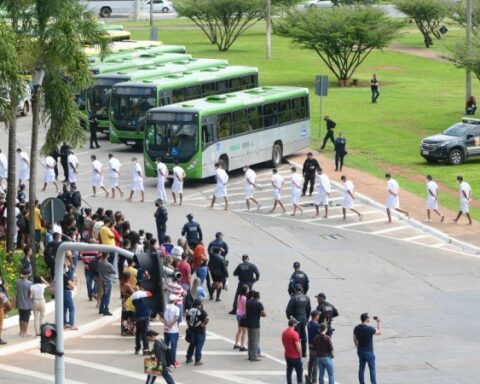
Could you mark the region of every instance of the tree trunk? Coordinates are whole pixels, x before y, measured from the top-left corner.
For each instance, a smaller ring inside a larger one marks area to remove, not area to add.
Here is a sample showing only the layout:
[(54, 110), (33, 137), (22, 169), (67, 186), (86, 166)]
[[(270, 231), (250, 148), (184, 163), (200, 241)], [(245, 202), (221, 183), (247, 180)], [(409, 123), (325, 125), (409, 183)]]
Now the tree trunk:
[(16, 246), (14, 238), (17, 224), (16, 221), (15, 209), (16, 205), (16, 121), (17, 97), (12, 91), (11, 97), (12, 103), (12, 108), (11, 115), (8, 120), (8, 161), (7, 200), (7, 258), (10, 262), (13, 257), (13, 252)]

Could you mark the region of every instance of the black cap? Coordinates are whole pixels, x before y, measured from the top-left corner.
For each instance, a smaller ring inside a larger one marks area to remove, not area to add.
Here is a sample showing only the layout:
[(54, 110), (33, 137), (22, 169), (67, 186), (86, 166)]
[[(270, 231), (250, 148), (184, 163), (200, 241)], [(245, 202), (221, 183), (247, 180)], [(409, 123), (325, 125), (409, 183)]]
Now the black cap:
[(223, 236), (223, 233), (221, 232), (217, 232), (215, 235), (216, 238)]
[(300, 268), (300, 262), (297, 261), (293, 263), (293, 268), (296, 268), (294, 269), (299, 268)]
[(71, 183), (70, 186), (70, 188), (76, 189), (77, 187), (75, 183)]
[(159, 198), (160, 199), (156, 199), (155, 204), (161, 205), (162, 203), (163, 205), (163, 200)]
[(320, 298), (325, 300), (326, 298), (326, 297), (325, 293), (319, 293), (316, 297), (316, 298)]
[(243, 261), (248, 259), (250, 257), (246, 254), (244, 254), (243, 253), (242, 258)]
[(295, 287), (295, 291), (299, 292), (303, 292), (303, 286), (300, 284), (296, 284)]
[(307, 156), (311, 156), (314, 154), (312, 152), (308, 152), (307, 155)]
[(190, 213), (185, 216), (188, 218), (193, 218), (193, 215)]

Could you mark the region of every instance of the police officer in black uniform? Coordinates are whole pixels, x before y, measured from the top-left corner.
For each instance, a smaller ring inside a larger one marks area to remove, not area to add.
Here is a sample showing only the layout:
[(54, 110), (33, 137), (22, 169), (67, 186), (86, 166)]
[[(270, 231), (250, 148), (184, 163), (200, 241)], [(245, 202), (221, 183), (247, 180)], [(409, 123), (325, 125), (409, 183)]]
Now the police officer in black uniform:
[(303, 170), (304, 182), (302, 196), (305, 196), (308, 185), (310, 183), (309, 195), (311, 196), (313, 192), (315, 181), (316, 175), (316, 171), (320, 166), (317, 160), (313, 156), (312, 152), (309, 152), (305, 161), (303, 165)]
[(226, 258), (227, 255), (229, 250), (227, 243), (223, 240), (223, 233), (218, 231), (215, 235), (215, 240), (211, 241), (208, 246), (208, 252), (210, 256), (213, 252), (213, 249), (216, 247), (220, 249), (220, 255)]
[(303, 293), (302, 284), (297, 284), (294, 289), (295, 291), (288, 304), (286, 310), (286, 315), (289, 320), (292, 317), (296, 319), (298, 323), (296, 327), (296, 331), (298, 332), (301, 339), (302, 357), (306, 357), (307, 343), (306, 326), (309, 316), (311, 312), (311, 305), (308, 296)]
[(201, 228), (199, 224), (193, 220), (193, 215), (188, 213), (187, 217), (188, 221), (183, 227), (182, 232), (181, 231), (182, 236), (186, 236), (187, 243), (189, 247), (193, 250), (199, 241), (203, 239), (203, 236)]
[(156, 224), (158, 240), (159, 244), (163, 244), (165, 240), (165, 237), (167, 229), (168, 213), (167, 209), (164, 207), (162, 199), (157, 199), (154, 205), (158, 208), (154, 214)]
[(233, 309), (228, 313), (235, 316), (237, 307), (237, 300), (238, 296), (241, 292), (243, 285), (247, 285), (249, 288), (249, 290), (252, 290), (254, 283), (259, 280), (260, 275), (258, 269), (255, 264), (249, 262), (249, 256), (245, 253), (242, 257), (242, 262), (236, 268), (233, 273), (233, 275), (238, 277), (239, 280), (233, 304)]
[(326, 127), (327, 131), (325, 136), (323, 140), (323, 143), (321, 149), (323, 151), (329, 138), (331, 140), (332, 144), (335, 144), (334, 139), (335, 141), (334, 134), (334, 129), (336, 126), (336, 124), (328, 115), (324, 117), (324, 121), (326, 122)]
[(98, 143), (97, 137), (98, 123), (96, 115), (92, 113), (89, 118), (90, 141), (90, 149), (99, 148), (101, 147)]
[(316, 309), (320, 314), (319, 322), (321, 323), (325, 322), (328, 327), (326, 334), (331, 337), (333, 333), (334, 329), (332, 327), (332, 322), (333, 318), (337, 317), (339, 314), (337, 310), (333, 305), (326, 301), (326, 297), (325, 293), (319, 293), (316, 297), (318, 301), (318, 305)]
[(339, 131), (339, 135), (335, 141), (335, 171), (342, 171), (343, 166), (344, 158), (347, 153), (346, 148), (346, 140), (343, 136), (343, 132)]
[(297, 284), (301, 285), (302, 289), (302, 290), (305, 294), (308, 293), (309, 287), (309, 281), (308, 277), (304, 272), (300, 270), (300, 263), (297, 261), (293, 263), (294, 272), (292, 274), (290, 278), (288, 289), (288, 293), (292, 296), (295, 292), (295, 287)]
[(60, 148), (60, 162), (62, 166), (65, 180), (63, 181), (68, 182), (69, 178), (68, 179), (69, 174), (68, 169), (68, 158), (69, 152), (72, 148), (65, 142), (64, 141), (62, 145)]

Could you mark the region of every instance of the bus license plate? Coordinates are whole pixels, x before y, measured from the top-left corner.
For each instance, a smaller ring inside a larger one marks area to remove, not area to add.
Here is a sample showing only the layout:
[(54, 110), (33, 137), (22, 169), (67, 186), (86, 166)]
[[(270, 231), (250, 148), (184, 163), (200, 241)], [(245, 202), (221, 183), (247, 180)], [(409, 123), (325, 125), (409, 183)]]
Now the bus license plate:
[(429, 155), (429, 151), (425, 150), (422, 150), (422, 154), (425, 155)]
[(134, 145), (137, 143), (134, 141), (127, 141), (126, 144), (129, 145)]

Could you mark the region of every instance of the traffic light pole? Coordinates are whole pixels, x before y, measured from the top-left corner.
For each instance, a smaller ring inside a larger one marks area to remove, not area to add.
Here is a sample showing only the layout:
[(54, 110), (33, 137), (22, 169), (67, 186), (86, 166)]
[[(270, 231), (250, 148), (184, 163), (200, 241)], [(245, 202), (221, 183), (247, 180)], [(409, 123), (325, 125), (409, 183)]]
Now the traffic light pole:
[(65, 363), (63, 353), (64, 355), (64, 320), (63, 316), (64, 310), (64, 283), (63, 279), (64, 271), (64, 262), (66, 251), (70, 250), (74, 252), (85, 251), (115, 252), (129, 259), (133, 259), (134, 255), (133, 253), (121, 248), (98, 244), (93, 244), (70, 242), (64, 242), (60, 244), (55, 256), (55, 319), (57, 335), (56, 342), (57, 355), (55, 357), (55, 384), (65, 384)]

